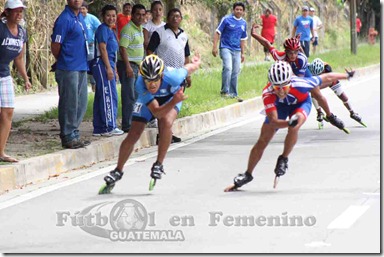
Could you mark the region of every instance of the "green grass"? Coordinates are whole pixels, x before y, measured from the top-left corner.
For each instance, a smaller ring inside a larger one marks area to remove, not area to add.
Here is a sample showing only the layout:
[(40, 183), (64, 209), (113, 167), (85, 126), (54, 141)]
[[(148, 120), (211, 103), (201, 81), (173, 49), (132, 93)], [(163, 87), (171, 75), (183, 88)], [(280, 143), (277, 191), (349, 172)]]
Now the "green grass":
[[(187, 89), (186, 93), (189, 97), (183, 104), (182, 110), (179, 117), (184, 117), (220, 108), (238, 102), (234, 99), (228, 99), (220, 97), (221, 81), (221, 67), (215, 67), (215, 69), (204, 69), (192, 75), (192, 87)], [(358, 46), (357, 55), (351, 54), (350, 49), (341, 49), (318, 54), (309, 58), (310, 61), (317, 57), (330, 64), (335, 72), (344, 72), (344, 68), (358, 68), (380, 63), (380, 43), (375, 45), (362, 44)], [(271, 64), (264, 62), (258, 65), (250, 64), (244, 64), (240, 73), (238, 86), (239, 94), (243, 99), (249, 99), (261, 95), (261, 91), (267, 82), (267, 71)], [(44, 121), (50, 119), (57, 119), (57, 108), (55, 108), (38, 117), (39, 120)], [(93, 106), (93, 94), (89, 94), (88, 105), (85, 120), (92, 120)], [(119, 119), (121, 119), (121, 103), (119, 98)], [(120, 88), (118, 88), (119, 94), (120, 96)], [(252, 58), (248, 58), (250, 61)]]

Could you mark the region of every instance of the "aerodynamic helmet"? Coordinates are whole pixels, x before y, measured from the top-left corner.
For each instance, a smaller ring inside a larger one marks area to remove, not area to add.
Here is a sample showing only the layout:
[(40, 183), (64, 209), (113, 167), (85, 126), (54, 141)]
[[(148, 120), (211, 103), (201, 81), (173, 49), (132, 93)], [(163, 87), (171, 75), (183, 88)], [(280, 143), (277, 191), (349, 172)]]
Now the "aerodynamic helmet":
[(163, 60), (156, 55), (152, 54), (147, 56), (146, 56), (144, 60), (141, 63), (139, 67), (139, 71), (143, 78), (147, 80), (155, 80), (159, 79), (164, 69), (164, 64)]
[(312, 63), (309, 65), (309, 69), (313, 76), (314, 75), (319, 75), (323, 73), (325, 67), (324, 62), (319, 58), (315, 58)]
[(269, 70), (268, 71), (268, 79), (272, 84), (277, 86), (280, 85), (285, 85), (291, 81), (292, 75), (292, 69), (289, 63), (288, 63), (284, 61), (278, 61), (271, 65), (271, 66)]

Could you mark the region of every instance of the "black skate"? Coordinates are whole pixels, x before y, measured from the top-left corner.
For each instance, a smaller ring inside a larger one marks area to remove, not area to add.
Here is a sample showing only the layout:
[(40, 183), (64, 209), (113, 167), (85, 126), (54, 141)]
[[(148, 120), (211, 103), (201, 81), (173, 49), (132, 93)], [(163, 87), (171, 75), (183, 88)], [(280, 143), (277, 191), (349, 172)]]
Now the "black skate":
[(116, 169), (112, 170), (107, 176), (104, 177), (105, 183), (99, 190), (99, 194), (108, 194), (111, 192), (115, 185), (115, 183), (121, 179), (123, 175), (123, 173)]
[(227, 192), (236, 190), (240, 187), (252, 181), (253, 180), (253, 176), (250, 173), (246, 172), (245, 173), (241, 174), (243, 173), (237, 174), (239, 175), (234, 178), (234, 183), (224, 189), (224, 192)]
[(362, 119), (357, 113), (351, 112), (350, 117), (355, 120), (359, 123), (365, 127), (367, 127), (367, 126), (362, 120)]
[(276, 188), (280, 178), (282, 176), (285, 174), (288, 168), (288, 158), (281, 155), (278, 158), (274, 172), (275, 172), (276, 176), (275, 176), (273, 188)]
[(155, 185), (156, 185), (156, 181), (162, 177), (162, 174), (165, 174), (163, 167), (163, 165), (158, 162), (155, 162), (152, 167), (151, 170), (151, 175), (150, 173), (151, 178), (149, 186), (149, 191), (151, 191), (153, 190)]
[(348, 134), (350, 134), (350, 131), (346, 128), (345, 127), (343, 121), (341, 119), (337, 118), (337, 116), (333, 114), (332, 114), (329, 116), (324, 117), (324, 120), (331, 123), (334, 126), (338, 128)]
[(324, 118), (324, 114), (321, 110), (317, 112), (317, 116), (318, 126), (319, 129), (323, 129), (324, 124), (323, 122)]

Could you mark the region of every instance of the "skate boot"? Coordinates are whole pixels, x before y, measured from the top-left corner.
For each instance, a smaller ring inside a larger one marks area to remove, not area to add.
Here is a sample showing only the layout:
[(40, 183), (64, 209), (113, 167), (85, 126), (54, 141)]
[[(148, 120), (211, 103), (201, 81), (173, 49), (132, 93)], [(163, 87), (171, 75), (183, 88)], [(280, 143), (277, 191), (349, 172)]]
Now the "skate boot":
[(162, 177), (162, 174), (165, 174), (163, 167), (163, 165), (156, 161), (153, 165), (151, 169), (151, 175), (150, 173), (151, 178), (149, 186), (149, 189), (151, 192), (156, 184), (156, 181)]
[(319, 129), (322, 129), (324, 124), (323, 123), (324, 117), (324, 113), (320, 110), (318, 110), (317, 113), (317, 117), (318, 125)]
[(112, 185), (116, 183), (116, 182), (122, 178), (123, 174), (123, 173), (116, 169), (114, 169), (114, 170), (109, 173), (111, 174), (108, 174), (108, 175), (104, 177), (104, 179), (107, 185)]
[(281, 155), (278, 158), (275, 169), (274, 171), (277, 177), (283, 176), (286, 172), (288, 168), (288, 158)]
[(235, 177), (234, 180), (233, 184), (232, 184), (223, 190), (226, 192), (227, 192), (235, 190), (240, 187), (252, 181), (253, 180), (253, 176), (249, 173), (247, 172), (242, 173), (238, 174), (239, 175)]
[(155, 179), (161, 179), (163, 173), (164, 175), (165, 173), (163, 169), (163, 165), (158, 162), (155, 162), (152, 167), (151, 170), (151, 174), (150, 176)]
[(361, 116), (360, 116), (356, 113), (355, 112), (351, 112), (350, 117), (358, 122), (365, 127), (367, 127), (366, 125), (362, 120)]
[(121, 172), (117, 169), (115, 168), (114, 170), (110, 172), (107, 176), (104, 177), (105, 184), (99, 189), (99, 194), (109, 194), (112, 190), (114, 187), (116, 182), (122, 178), (123, 174), (123, 172)]
[(337, 118), (337, 116), (333, 114), (330, 114), (332, 115), (325, 117), (327, 118), (323, 118), (328, 122), (329, 122), (334, 126), (338, 128), (348, 134), (350, 133), (348, 129), (346, 128), (345, 127), (343, 121), (341, 119)]

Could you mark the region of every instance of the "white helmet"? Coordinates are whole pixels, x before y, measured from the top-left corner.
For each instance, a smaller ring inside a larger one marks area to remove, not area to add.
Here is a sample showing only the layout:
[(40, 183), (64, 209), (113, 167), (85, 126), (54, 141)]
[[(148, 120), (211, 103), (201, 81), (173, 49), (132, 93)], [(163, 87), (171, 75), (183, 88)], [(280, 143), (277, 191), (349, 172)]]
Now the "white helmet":
[(292, 69), (289, 63), (288, 63), (284, 61), (278, 61), (271, 65), (271, 66), (269, 70), (268, 71), (268, 78), (270, 82), (274, 85), (282, 85), (286, 84), (291, 81), (292, 73)]
[(309, 65), (309, 69), (312, 74), (316, 76), (322, 74), (324, 70), (324, 62), (319, 58), (315, 58), (312, 63)]

